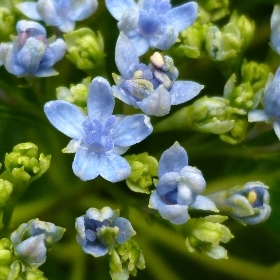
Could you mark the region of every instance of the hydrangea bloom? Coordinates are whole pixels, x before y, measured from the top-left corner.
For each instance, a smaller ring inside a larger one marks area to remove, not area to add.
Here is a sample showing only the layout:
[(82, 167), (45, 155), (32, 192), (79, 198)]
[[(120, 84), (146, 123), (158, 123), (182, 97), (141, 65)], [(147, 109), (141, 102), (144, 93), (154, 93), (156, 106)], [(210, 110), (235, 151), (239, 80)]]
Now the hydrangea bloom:
[(275, 74), (275, 75), (273, 79), (269, 79), (265, 87), (265, 89), (263, 97), (263, 102), (264, 108), (263, 110), (257, 109), (251, 111), (248, 115), (248, 121), (251, 122), (269, 121), (273, 123), (273, 127), (276, 134), (280, 141), (280, 67), (279, 67)]
[(16, 26), (18, 36), (14, 37), (12, 43), (2, 43), (0, 46), (0, 65), (4, 64), (7, 71), (17, 76), (25, 76), (29, 74), (39, 77), (45, 77), (55, 75), (58, 73), (51, 67), (63, 57), (66, 51), (66, 47), (65, 43), (62, 39), (58, 39), (50, 41), (46, 39), (46, 31), (44, 27), (37, 23), (32, 21), (20, 20)]
[(66, 229), (56, 226), (52, 223), (41, 221), (38, 219), (33, 219), (25, 223), (21, 224), (18, 229), (14, 231), (11, 235), (11, 240), (14, 246), (15, 253), (21, 258), (25, 260), (31, 267), (35, 268), (40, 266), (46, 261), (46, 257), (47, 249), (51, 247), (51, 245), (61, 239)]
[(114, 78), (117, 85), (113, 87), (114, 95), (125, 103), (139, 108), (148, 115), (163, 116), (167, 114), (170, 110), (171, 105), (175, 105), (183, 103), (193, 98), (202, 90), (203, 86), (191, 81), (176, 81), (178, 74), (177, 68), (173, 64), (173, 60), (167, 56), (162, 57), (157, 51), (150, 59), (152, 63), (148, 66), (139, 63), (139, 59), (135, 47), (127, 37), (121, 32), (116, 45), (116, 52), (115, 57), (117, 66), (121, 76), (114, 75)]
[(224, 212), (242, 223), (251, 225), (260, 223), (266, 220), (269, 216), (271, 211), (271, 207), (269, 205), (269, 194), (267, 190), (269, 188), (261, 182), (249, 182), (242, 186), (238, 186), (234, 188), (228, 190), (216, 192), (212, 194), (206, 195), (214, 201), (218, 209)]
[(86, 212), (86, 214), (76, 219), (75, 227), (77, 231), (77, 242), (81, 245), (84, 252), (92, 255), (95, 257), (99, 257), (107, 254), (110, 249), (114, 247), (115, 243), (122, 244), (124, 243), (134, 235), (136, 234), (130, 223), (127, 219), (120, 217), (118, 211), (114, 211), (109, 207), (105, 207), (101, 209), (89, 208)]
[(72, 167), (75, 174), (82, 180), (91, 180), (100, 175), (107, 180), (111, 182), (115, 182), (123, 180), (129, 176), (131, 171), (129, 163), (120, 155), (127, 151), (130, 146), (143, 140), (152, 132), (152, 128), (149, 117), (142, 114), (138, 114), (131, 116), (118, 116), (112, 115), (114, 107), (114, 99), (111, 88), (107, 80), (101, 77), (96, 77), (92, 82), (90, 86), (87, 104), (88, 117), (76, 106), (66, 101), (61, 100), (51, 101), (45, 104), (44, 109), (47, 117), (54, 127), (69, 137), (73, 138), (63, 152), (76, 153)]
[(188, 219), (188, 208), (190, 207), (198, 209), (215, 211), (217, 210), (214, 203), (210, 199), (198, 194), (200, 194), (206, 188), (206, 183), (200, 170), (194, 167), (188, 166), (188, 157), (186, 152), (183, 147), (181, 147), (177, 141), (172, 146), (163, 153), (159, 161), (158, 174), (159, 179), (156, 185), (156, 190), (153, 191), (150, 197), (149, 207), (158, 210), (162, 218), (166, 219), (175, 224), (180, 224), (185, 223)]
[(106, 6), (114, 18), (118, 20), (118, 28), (132, 41), (136, 48), (138, 55), (142, 55), (148, 50), (150, 46), (162, 50), (167, 50), (174, 44), (178, 36), (178, 33), (185, 29), (194, 22), (198, 15), (198, 5), (194, 2), (190, 2), (174, 8), (171, 8), (170, 0), (140, 0), (136, 4), (134, 0), (106, 0)]
[(75, 22), (83, 20), (87, 18), (95, 12), (97, 8), (98, 4), (97, 0), (40, 0), (36, 3), (32, 2), (24, 2), (17, 5), (17, 7), (23, 14), (32, 19), (36, 20), (40, 20), (44, 21), (48, 25), (53, 26), (57, 26), (61, 31), (66, 32), (72, 31), (75, 27)]

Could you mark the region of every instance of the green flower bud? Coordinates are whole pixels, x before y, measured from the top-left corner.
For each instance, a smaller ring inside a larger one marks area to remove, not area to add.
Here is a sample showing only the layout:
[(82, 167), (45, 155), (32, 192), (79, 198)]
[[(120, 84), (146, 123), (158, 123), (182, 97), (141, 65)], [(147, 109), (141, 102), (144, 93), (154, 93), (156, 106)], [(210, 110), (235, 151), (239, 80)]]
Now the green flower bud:
[(136, 277), (137, 273), (137, 268), (141, 270), (145, 268), (145, 262), (144, 257), (141, 250), (139, 246), (133, 238), (131, 238), (125, 243), (116, 245), (114, 250), (110, 257), (110, 274), (113, 280), (124, 279), (128, 279), (129, 275), (130, 274)]
[(217, 21), (229, 14), (229, 8), (228, 10), (229, 4), (229, 0), (202, 0), (198, 2), (200, 7), (200, 8), (204, 8), (206, 11), (210, 13), (211, 17), (211, 21)]
[(108, 247), (108, 250), (110, 253), (115, 245), (115, 241), (117, 236), (119, 232), (119, 228), (117, 226), (111, 227), (102, 226), (97, 232), (97, 237), (104, 246)]
[(86, 77), (88, 78), (83, 79), (81, 83), (76, 85), (72, 84), (70, 85), (70, 89), (69, 89), (65, 87), (60, 87), (56, 88), (57, 95), (57, 99), (62, 100), (64, 100), (72, 103), (84, 109), (86, 108), (87, 104), (87, 100), (89, 87), (91, 82), (91, 77)]
[(68, 53), (67, 58), (73, 63), (81, 70), (91, 70), (104, 63), (105, 54), (104, 53), (104, 45), (102, 36), (99, 32), (95, 33), (89, 28), (82, 28), (77, 30), (71, 31), (64, 35), (65, 40), (67, 45), (67, 49)]
[(11, 153), (7, 153), (5, 157), (5, 167), (6, 169), (1, 176), (3, 180), (4, 179), (8, 180), (15, 185), (18, 184), (29, 184), (33, 181), (39, 178), (42, 174), (46, 172), (50, 164), (50, 160), (51, 156), (44, 156), (44, 154), (38, 154), (38, 148), (35, 144), (31, 143), (22, 143), (17, 145), (16, 145)]
[(12, 34), (14, 30), (14, 17), (12, 12), (11, 14), (11, 11), (9, 7), (6, 7), (1, 4), (0, 9), (0, 40), (3, 41), (4, 41), (9, 38), (10, 34)]
[(13, 185), (8, 181), (1, 179), (0, 180), (0, 208), (2, 208), (6, 203), (8, 201), (13, 190)]
[(227, 258), (227, 251), (220, 245), (220, 242), (227, 243), (233, 236), (227, 227), (221, 224), (223, 222), (228, 218), (225, 216), (215, 215), (211, 215), (203, 218), (194, 218), (189, 220), (186, 225), (187, 234), (186, 243), (187, 250), (190, 252), (194, 252), (195, 251), (206, 254), (212, 258), (216, 259)]
[(125, 156), (125, 158), (129, 163), (131, 167), (131, 172), (130, 176), (126, 179), (126, 182), (128, 186), (132, 191), (137, 192), (145, 193), (149, 194), (150, 193), (149, 188), (153, 183), (153, 181), (152, 177), (157, 176), (157, 172), (158, 164), (157, 160), (153, 157), (149, 156), (146, 152), (145, 153), (134, 155)]

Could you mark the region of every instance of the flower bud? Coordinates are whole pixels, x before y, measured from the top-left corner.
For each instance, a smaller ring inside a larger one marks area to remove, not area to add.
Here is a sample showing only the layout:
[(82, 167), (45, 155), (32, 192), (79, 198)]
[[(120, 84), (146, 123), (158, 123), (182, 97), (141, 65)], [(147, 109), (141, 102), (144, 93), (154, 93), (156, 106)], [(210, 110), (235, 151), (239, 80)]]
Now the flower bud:
[(216, 259), (227, 258), (227, 251), (218, 243), (227, 243), (233, 236), (227, 227), (221, 224), (223, 222), (228, 218), (225, 216), (215, 215), (211, 215), (203, 218), (196, 218), (190, 219), (186, 225), (187, 234), (186, 243), (187, 249), (190, 253), (195, 251), (206, 254), (212, 258)]
[(5, 7), (0, 4), (0, 41), (3, 41), (7, 39), (10, 34), (12, 34), (14, 27), (14, 16), (11, 12), (10, 8), (6, 7)]
[(1, 179), (0, 180), (0, 208), (2, 208), (6, 203), (8, 201), (13, 190), (13, 185), (8, 181)]

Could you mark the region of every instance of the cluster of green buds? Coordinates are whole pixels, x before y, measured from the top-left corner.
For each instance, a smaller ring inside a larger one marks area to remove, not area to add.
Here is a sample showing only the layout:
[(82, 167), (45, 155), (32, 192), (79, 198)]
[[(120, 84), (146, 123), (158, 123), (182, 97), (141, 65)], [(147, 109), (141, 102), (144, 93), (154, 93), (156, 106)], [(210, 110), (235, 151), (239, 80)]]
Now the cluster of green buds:
[(202, 10), (209, 15), (207, 16), (209, 17), (211, 22), (219, 21), (230, 13), (229, 8), (229, 0), (199, 0), (198, 2), (200, 10), (201, 11)]
[(136, 155), (131, 155), (125, 156), (125, 158), (129, 163), (131, 167), (131, 174), (126, 180), (127, 185), (132, 191), (137, 192), (149, 194), (150, 193), (149, 188), (153, 183), (153, 177), (157, 176), (158, 163), (156, 159), (154, 157), (150, 156), (149, 156), (147, 152)]
[(227, 258), (227, 252), (225, 248), (220, 245), (220, 243), (228, 243), (233, 236), (225, 225), (221, 225), (227, 218), (226, 216), (216, 215), (211, 215), (201, 218), (193, 218), (188, 221), (186, 225), (187, 238), (185, 243), (188, 251), (192, 252), (196, 251), (200, 253), (204, 253), (210, 257), (216, 259)]
[(95, 33), (89, 28), (82, 28), (67, 33), (64, 36), (67, 47), (68, 54), (66, 55), (69, 60), (78, 68), (82, 70), (87, 71), (91, 70), (103, 64), (105, 56), (104, 49), (104, 44), (102, 36), (99, 32)]
[(72, 103), (80, 107), (85, 111), (86, 111), (87, 103), (88, 92), (91, 81), (91, 77), (86, 77), (88, 78), (83, 79), (81, 83), (77, 84), (78, 85), (71, 84), (69, 89), (65, 87), (60, 87), (56, 88), (57, 95), (57, 99), (60, 100), (64, 100), (68, 102)]
[(145, 262), (144, 257), (140, 248), (136, 241), (132, 238), (125, 243), (116, 245), (114, 250), (110, 256), (110, 273), (112, 280), (128, 279), (130, 274), (136, 276), (137, 272), (137, 268), (141, 270), (145, 268)]
[(10, 1), (4, 0), (2, 0), (0, 4), (0, 41), (6, 41), (13, 32), (14, 28), (14, 16), (12, 12), (11, 14), (11, 9), (12, 9)]

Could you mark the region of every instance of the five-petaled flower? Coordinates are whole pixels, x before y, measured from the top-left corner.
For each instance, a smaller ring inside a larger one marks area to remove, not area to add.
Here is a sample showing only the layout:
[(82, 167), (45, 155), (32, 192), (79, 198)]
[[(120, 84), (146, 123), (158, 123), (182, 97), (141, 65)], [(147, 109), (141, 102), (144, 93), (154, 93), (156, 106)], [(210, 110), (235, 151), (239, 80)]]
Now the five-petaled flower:
[(32, 2), (26, 2), (20, 3), (16, 6), (23, 14), (32, 19), (44, 21), (47, 25), (52, 26), (56, 26), (63, 32), (68, 32), (74, 30), (76, 21), (80, 21), (86, 19), (96, 11), (98, 4), (97, 0), (40, 0), (36, 3)]
[(180, 146), (178, 142), (175, 142), (172, 146), (163, 153), (159, 161), (158, 170), (158, 175), (159, 179), (156, 185), (156, 190), (153, 191), (150, 197), (149, 207), (158, 210), (162, 218), (166, 219), (175, 224), (184, 224), (188, 219), (188, 209), (189, 207), (197, 209), (206, 210), (217, 211), (214, 203), (208, 198), (199, 194), (205, 189), (206, 183), (200, 170), (194, 167), (188, 166), (188, 157), (184, 148)]
[(46, 260), (46, 255), (47, 251), (53, 244), (61, 239), (66, 229), (56, 226), (53, 223), (41, 221), (38, 219), (33, 219), (25, 223), (21, 224), (11, 235), (11, 240), (14, 246), (15, 254), (26, 262), (33, 268), (36, 268), (43, 264)]
[(269, 205), (269, 195), (267, 186), (260, 182), (248, 182), (243, 186), (239, 186), (223, 191), (219, 191), (206, 196), (214, 201), (218, 209), (243, 224), (253, 225), (265, 221), (269, 216), (271, 212), (271, 208)]
[(134, 44), (137, 50), (138, 56), (146, 53), (150, 46), (162, 50), (167, 50), (174, 44), (178, 36), (178, 33), (190, 26), (196, 19), (198, 15), (198, 5), (194, 2), (190, 2), (182, 5), (175, 8), (171, 8), (170, 0), (140, 0), (136, 4), (134, 0), (106, 0), (106, 6), (114, 18), (118, 20), (118, 27)]
[(273, 79), (269, 78), (267, 84), (266, 84), (264, 93), (263, 98), (263, 104), (264, 108), (263, 110), (257, 109), (251, 111), (248, 115), (248, 120), (249, 122), (253, 122), (268, 121), (273, 123), (273, 127), (275, 132), (280, 141), (280, 66), (277, 70)]
[(38, 23), (31, 21), (22, 20), (18, 22), (16, 27), (18, 36), (14, 37), (12, 43), (2, 43), (0, 46), (0, 65), (4, 64), (7, 71), (17, 76), (33, 75), (39, 77), (46, 77), (58, 74), (52, 66), (63, 57), (66, 51), (66, 47), (65, 43), (62, 39), (50, 40), (48, 41), (46, 37), (46, 29)]
[(141, 109), (144, 113), (148, 115), (163, 116), (169, 113), (171, 106), (186, 102), (195, 97), (203, 88), (203, 86), (197, 83), (190, 81), (176, 81), (178, 75), (178, 71), (176, 67), (174, 67), (173, 61), (170, 57), (166, 56), (163, 57), (160, 53), (156, 52), (150, 58), (151, 63), (147, 66), (145, 64), (139, 63), (139, 58), (135, 48), (131, 41), (122, 33), (121, 33), (117, 41), (115, 58), (117, 66), (121, 76), (113, 75), (117, 85), (113, 87), (114, 95), (125, 103)]
[(113, 210), (109, 207), (105, 207), (101, 209), (89, 208), (86, 212), (86, 214), (77, 218), (75, 225), (77, 232), (77, 242), (81, 245), (84, 252), (92, 255), (97, 258), (106, 254), (112, 249), (113, 249), (115, 244), (123, 244), (135, 234), (135, 232), (128, 220), (122, 217), (119, 217), (119, 213), (118, 210)]
[(152, 131), (152, 127), (149, 117), (143, 114), (138, 114), (130, 116), (118, 115), (112, 115), (115, 102), (110, 85), (107, 80), (101, 77), (96, 77), (92, 82), (90, 86), (87, 104), (88, 117), (76, 106), (66, 101), (61, 100), (51, 101), (45, 104), (44, 109), (47, 117), (54, 127), (69, 137), (73, 138), (63, 152), (72, 153), (76, 153), (72, 167), (75, 174), (82, 180), (90, 180), (96, 178), (99, 174), (108, 181), (113, 182), (124, 180), (130, 175), (131, 171), (129, 163), (120, 155), (127, 151), (129, 147), (145, 139)]

